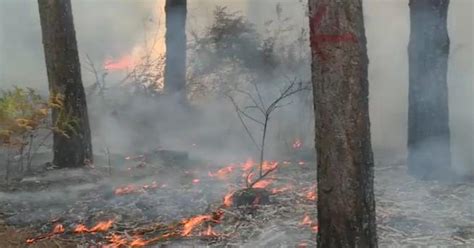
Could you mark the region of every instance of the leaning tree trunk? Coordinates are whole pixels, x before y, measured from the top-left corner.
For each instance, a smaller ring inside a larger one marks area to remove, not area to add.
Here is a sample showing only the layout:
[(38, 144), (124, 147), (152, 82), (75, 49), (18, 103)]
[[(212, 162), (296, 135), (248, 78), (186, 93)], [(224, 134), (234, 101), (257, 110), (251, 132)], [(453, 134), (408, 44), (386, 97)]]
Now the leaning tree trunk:
[(373, 158), (371, 145), (368, 100), (368, 60), (363, 15), (362, 0), (341, 1), (327, 0), (309, 0), (310, 20), (310, 37), (312, 57), (312, 77), (314, 100), (316, 137), (318, 194), (318, 221), (319, 229), (317, 241), (318, 247), (330, 248), (377, 247), (375, 215), (375, 205), (373, 189)]
[(92, 161), (92, 148), (85, 93), (82, 83), (80, 65), (73, 21), (73, 18), (70, 0), (38, 0), (40, 18), (42, 31), (44, 50), (50, 92), (51, 96), (55, 96), (60, 95), (64, 97), (62, 108), (54, 108), (52, 114), (53, 123), (57, 123), (61, 126), (65, 126), (65, 121), (73, 121), (72, 128), (65, 128), (66, 135), (55, 132), (53, 137), (54, 143), (54, 164), (60, 167), (76, 167), (84, 165), (87, 160)]
[(186, 48), (187, 48), (185, 28), (186, 24), (187, 6), (187, 0), (166, 0), (165, 6), (166, 22), (166, 32), (165, 36), (166, 42), (166, 60), (164, 76), (164, 89), (166, 94), (169, 95), (178, 97), (178, 101), (185, 101), (186, 95)]
[(411, 174), (421, 179), (444, 179), (449, 173), (451, 160), (447, 76), (449, 49), (450, 44), (447, 27), (447, 15), (449, 0), (410, 0), (409, 4), (410, 8), (411, 34), (408, 48), (409, 60), (409, 104), (408, 127), (408, 167)]

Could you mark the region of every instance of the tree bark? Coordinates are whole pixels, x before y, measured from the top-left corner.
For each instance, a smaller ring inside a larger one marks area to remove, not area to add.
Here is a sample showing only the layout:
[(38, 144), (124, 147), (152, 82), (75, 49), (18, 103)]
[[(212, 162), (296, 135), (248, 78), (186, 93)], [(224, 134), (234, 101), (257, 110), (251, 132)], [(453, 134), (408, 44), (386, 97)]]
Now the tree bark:
[(450, 166), (451, 160), (447, 78), (449, 48), (450, 44), (447, 27), (447, 16), (449, 0), (409, 0), (411, 28), (408, 50), (409, 60), (409, 104), (408, 127), (408, 167), (411, 174), (421, 179), (445, 179), (450, 173)]
[(85, 92), (82, 83), (80, 65), (73, 21), (73, 18), (70, 0), (38, 0), (40, 18), (42, 31), (44, 51), (48, 77), (50, 94), (53, 96), (60, 94), (64, 97), (64, 107), (60, 109), (54, 108), (52, 114), (53, 124), (61, 120), (62, 116), (66, 116), (75, 122), (74, 127), (74, 131), (67, 131), (68, 137), (58, 133), (54, 133), (54, 159), (53, 163), (60, 167), (78, 167), (84, 165), (86, 160), (92, 161), (92, 147)]
[(371, 145), (368, 100), (368, 61), (363, 14), (362, 0), (341, 1), (327, 0), (309, 0), (309, 11), (310, 37), (312, 57), (312, 77), (314, 101), (317, 161), (318, 201), (318, 220), (319, 230), (317, 240), (318, 247), (330, 248), (359, 247), (377, 247), (375, 215), (375, 203), (373, 189), (373, 157)]
[(166, 48), (166, 60), (164, 78), (164, 89), (166, 94), (174, 96), (177, 96), (179, 101), (184, 101), (186, 97), (186, 48), (187, 48), (185, 27), (186, 27), (187, 4), (187, 0), (166, 0), (165, 6), (166, 20), (166, 32), (165, 36)]

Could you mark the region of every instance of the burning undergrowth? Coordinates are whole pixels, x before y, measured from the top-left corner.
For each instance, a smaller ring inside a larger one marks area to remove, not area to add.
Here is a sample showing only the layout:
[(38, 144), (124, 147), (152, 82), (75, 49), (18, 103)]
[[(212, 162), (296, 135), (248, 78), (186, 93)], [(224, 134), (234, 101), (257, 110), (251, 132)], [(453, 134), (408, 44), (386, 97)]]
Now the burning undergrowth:
[[(254, 197), (247, 206), (236, 207), (235, 200), (237, 192), (247, 190), (248, 171), (257, 164), (251, 160), (218, 166), (212, 166), (202, 161), (194, 167), (177, 164), (173, 166), (157, 164), (139, 156), (123, 160), (129, 162), (109, 175), (108, 168), (99, 166), (80, 171), (54, 170), (29, 178), (10, 186), (17, 191), (1, 194), (0, 219), (16, 230), (28, 230), (29, 234), (14, 235), (22, 239), (17, 241), (18, 247), (50, 247), (58, 242), (74, 245), (62, 247), (75, 247), (79, 244), (88, 247), (200, 247), (204, 246), (219, 247), (315, 247), (318, 229), (315, 204), (317, 200), (314, 163), (304, 161), (266, 161), (266, 170), (278, 163), (278, 168), (270, 174), (256, 191), (265, 190), (268, 194), (268, 203), (263, 205), (262, 198)], [(377, 166), (376, 171), (376, 185), (378, 236), (382, 246), (421, 246), (425, 245), (471, 247), (474, 242), (474, 232), (472, 208), (473, 185), (468, 183), (449, 185), (436, 182), (420, 182), (408, 176), (404, 166)]]
[[(201, 161), (199, 166), (176, 165), (172, 166), (140, 157), (126, 156), (123, 160), (129, 162), (111, 171), (106, 167), (97, 166), (75, 171), (57, 170), (45, 172), (10, 186), (21, 192), (2, 193), (0, 210), (7, 224), (19, 228), (26, 228), (35, 232), (25, 240), (25, 244), (36, 244), (56, 239), (65, 239), (77, 244), (94, 245), (101, 247), (136, 247), (165, 244), (172, 245), (198, 245), (211, 244), (217, 247), (224, 246), (239, 246), (265, 236), (269, 230), (275, 230), (283, 236), (276, 240), (270, 239), (264, 241), (281, 243), (283, 239), (288, 246), (295, 246), (302, 242), (310, 246), (314, 244), (317, 231), (315, 201), (314, 167), (294, 161), (265, 161), (263, 165), (264, 172), (271, 172), (263, 179), (255, 175), (259, 165), (251, 160), (220, 166), (212, 166)], [(244, 189), (251, 192), (265, 192), (265, 199), (258, 196), (252, 198), (250, 202), (236, 204), (238, 192)], [(61, 178), (62, 183), (55, 183), (53, 178)], [(60, 177), (50, 173), (60, 173)]]

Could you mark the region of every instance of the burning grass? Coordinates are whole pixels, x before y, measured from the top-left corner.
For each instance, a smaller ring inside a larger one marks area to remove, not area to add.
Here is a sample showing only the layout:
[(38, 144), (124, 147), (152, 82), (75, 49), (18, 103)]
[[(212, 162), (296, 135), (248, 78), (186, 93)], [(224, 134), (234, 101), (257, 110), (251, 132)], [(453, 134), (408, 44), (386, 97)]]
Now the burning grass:
[[(278, 198), (290, 194), (298, 198), (300, 202), (310, 206), (315, 204), (302, 196), (310, 185), (301, 184), (298, 180), (278, 179), (279, 170), (289, 170), (295, 173), (302, 168), (294, 163), (278, 163), (274, 161), (265, 161), (263, 168), (264, 172), (269, 172), (269, 177), (255, 182), (249, 189), (246, 185), (246, 180), (253, 180), (252, 171), (258, 168), (256, 163), (249, 159), (245, 162), (226, 165), (204, 173), (185, 168), (169, 173), (182, 176), (171, 178), (159, 170), (174, 170), (168, 167), (164, 168), (154, 166), (148, 162), (146, 167), (123, 166), (125, 173), (113, 172), (117, 179), (107, 178), (94, 184), (92, 188), (86, 187), (75, 192), (74, 201), (58, 201), (56, 211), (48, 212), (47, 208), (51, 207), (52, 199), (31, 199), (28, 205), (9, 205), (13, 215), (8, 220), (16, 226), (28, 226), (40, 234), (25, 237), (24, 244), (33, 246), (54, 240), (65, 239), (78, 244), (93, 245), (101, 247), (139, 247), (156, 244), (194, 243), (219, 245), (235, 243), (255, 238), (255, 233), (248, 237), (243, 237), (241, 231), (253, 226), (248, 224), (262, 221), (260, 227), (265, 228), (266, 219), (259, 220), (259, 216), (265, 216), (265, 211), (271, 207), (260, 204), (271, 202), (276, 207), (282, 204)], [(234, 206), (235, 194), (243, 190), (268, 192), (265, 197), (258, 196), (248, 204), (238, 204), (250, 206), (237, 208)], [(296, 225), (296, 216), (291, 228), (305, 230), (308, 238), (315, 235), (306, 228)], [(13, 208), (18, 208), (29, 213), (32, 218), (15, 214)], [(144, 171), (144, 175), (161, 175), (136, 179), (139, 171)], [(101, 167), (87, 168), (99, 174)], [(127, 156), (126, 161), (134, 162), (138, 160)], [(145, 171), (159, 169), (154, 174)], [(54, 195), (45, 184), (44, 189)], [(109, 169), (104, 168), (104, 179)], [(302, 182), (314, 180), (309, 177)], [(118, 185), (113, 181), (121, 181)], [(140, 162), (144, 159), (141, 155)], [(15, 224), (15, 220), (21, 220)]]
[[(30, 210), (33, 214), (13, 215), (18, 208), (23, 213), (28, 213), (27, 205), (2, 205), (0, 213), (11, 213), (2, 217), (12, 224), (16, 216), (28, 224), (16, 223), (16, 227), (27, 227), (37, 234), (21, 234), (23, 246), (52, 247), (55, 242), (112, 248), (166, 245), (173, 247), (209, 246), (214, 247), (238, 247), (244, 245), (248, 247), (277, 247), (283, 245), (290, 247), (315, 247), (318, 229), (315, 204), (317, 199), (314, 170), (308, 163), (282, 161), (279, 168), (272, 172), (267, 179), (272, 182), (263, 188), (256, 187), (246, 188), (245, 181), (255, 164), (250, 160), (199, 173), (186, 168), (181, 173), (180, 181), (172, 183), (177, 179), (148, 178), (130, 183), (124, 182), (112, 186), (110, 182), (92, 189), (86, 187), (73, 203), (60, 203), (63, 210), (46, 214), (42, 212), (54, 208), (49, 200), (47, 206), (40, 206), (38, 202), (32, 201), (27, 204), (42, 210)], [(400, 245), (423, 245), (428, 244), (441, 246), (456, 245), (468, 247), (474, 244), (474, 228), (472, 224), (472, 212), (464, 199), (472, 199), (472, 185), (466, 184), (451, 186), (415, 181), (406, 176), (400, 167), (377, 169), (378, 184), (376, 190), (379, 239), (381, 246)], [(255, 198), (246, 206), (236, 207), (235, 196), (243, 190), (265, 190), (268, 194), (268, 204), (256, 203)], [(139, 170), (155, 168), (150, 166)]]

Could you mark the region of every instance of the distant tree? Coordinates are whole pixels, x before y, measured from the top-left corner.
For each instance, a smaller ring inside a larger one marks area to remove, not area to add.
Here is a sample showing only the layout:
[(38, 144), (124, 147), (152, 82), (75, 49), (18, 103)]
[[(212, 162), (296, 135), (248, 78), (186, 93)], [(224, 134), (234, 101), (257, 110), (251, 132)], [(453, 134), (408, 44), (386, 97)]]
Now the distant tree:
[(166, 60), (164, 76), (164, 91), (169, 95), (176, 95), (180, 98), (179, 101), (184, 101), (186, 97), (186, 52), (187, 48), (186, 35), (186, 30), (187, 0), (166, 0), (165, 6), (166, 22), (166, 32), (165, 36), (166, 42)]
[(408, 127), (408, 167), (411, 174), (421, 179), (444, 179), (449, 175), (451, 159), (447, 78), (448, 59), (450, 42), (447, 27), (447, 16), (449, 0), (409, 0), (411, 28), (408, 50), (409, 60), (409, 104)]
[(367, 247), (377, 247), (374, 194), (373, 189), (373, 158), (370, 135), (368, 96), (368, 61), (363, 14), (362, 0), (341, 1), (327, 0), (309, 0), (309, 11), (310, 37), (312, 57), (312, 76), (315, 116), (318, 194), (318, 221), (319, 229), (317, 243), (320, 248)]
[(62, 108), (56, 108), (52, 110), (52, 115), (53, 123), (63, 122), (66, 119), (74, 119), (74, 128), (70, 128), (65, 135), (55, 132), (53, 137), (54, 143), (54, 165), (61, 167), (78, 167), (83, 165), (88, 161), (92, 161), (92, 151), (91, 138), (85, 93), (81, 77), (81, 73), (72, 12), (70, 0), (38, 0), (40, 18), (42, 31), (44, 50), (48, 79), (49, 83), (50, 95), (61, 99), (63, 103)]

